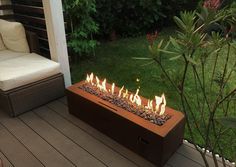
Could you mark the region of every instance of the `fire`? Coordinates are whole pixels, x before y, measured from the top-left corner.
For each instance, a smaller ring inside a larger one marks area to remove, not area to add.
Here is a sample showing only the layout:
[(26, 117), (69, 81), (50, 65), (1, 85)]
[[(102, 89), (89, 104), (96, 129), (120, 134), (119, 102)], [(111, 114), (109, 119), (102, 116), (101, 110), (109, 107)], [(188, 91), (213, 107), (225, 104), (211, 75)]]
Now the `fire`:
[(118, 97), (121, 97), (121, 94), (124, 88), (124, 86), (122, 86), (122, 87), (119, 91)]
[(102, 91), (107, 92), (106, 85), (106, 79), (104, 79), (104, 82), (103, 80), (101, 89)]
[(89, 76), (87, 73), (86, 81), (87, 83), (91, 83), (93, 86), (93, 82), (94, 74), (92, 72)]
[[(155, 96), (155, 100), (148, 100), (146, 105), (142, 104), (142, 100), (140, 96), (139, 95), (139, 89), (137, 89), (135, 94), (129, 94), (129, 90), (124, 88), (126, 87), (122, 86), (122, 88), (117, 92), (115, 92), (115, 83), (112, 83), (111, 88), (107, 89), (106, 79), (105, 79), (101, 82), (98, 77), (91, 73), (89, 76), (87, 73), (86, 79), (86, 83), (90, 84), (97, 87), (99, 90), (108, 93), (112, 93), (110, 94), (115, 95), (121, 98), (125, 98), (131, 103), (137, 106), (138, 107), (144, 107), (146, 111), (151, 111), (160, 115), (162, 115), (165, 113), (166, 103), (166, 99), (164, 94), (163, 93), (161, 97), (157, 96)], [(94, 83), (94, 79), (95, 77), (95, 81)], [(124, 89), (126, 90), (124, 92)]]
[(159, 111), (159, 108), (162, 102), (162, 98), (157, 96), (155, 96), (155, 100), (156, 104), (155, 109), (156, 112)]
[(114, 93), (115, 84), (113, 82), (111, 89), (112, 96)]
[(163, 115), (165, 112), (166, 102), (165, 95), (163, 93), (161, 97), (162, 99), (162, 103), (161, 108), (160, 115)]
[(128, 96), (128, 90), (127, 88), (124, 94), (123, 92), (123, 98), (127, 98)]

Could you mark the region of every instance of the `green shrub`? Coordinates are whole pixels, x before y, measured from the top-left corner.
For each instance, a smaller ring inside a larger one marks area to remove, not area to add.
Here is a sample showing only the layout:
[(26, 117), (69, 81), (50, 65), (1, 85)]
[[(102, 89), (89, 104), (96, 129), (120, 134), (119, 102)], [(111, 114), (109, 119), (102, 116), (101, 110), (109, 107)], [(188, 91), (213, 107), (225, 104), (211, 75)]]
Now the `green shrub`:
[(97, 14), (95, 17), (96, 21), (99, 23), (101, 35), (108, 35), (114, 32), (122, 36), (130, 36), (139, 35), (145, 33), (149, 30), (156, 30), (158, 26), (158, 20), (164, 16), (161, 11), (161, 7), (162, 5), (161, 0), (131, 0), (133, 1), (121, 0), (118, 1), (114, 0), (97, 0)]
[(175, 23), (173, 21), (173, 17), (177, 15), (178, 17), (179, 15), (179, 13), (184, 10), (188, 11), (195, 10), (197, 6), (200, 2), (201, 0), (169, 0), (162, 0), (162, 11), (165, 15), (167, 17), (163, 20), (161, 20), (163, 23), (163, 25), (174, 25)]
[(67, 18), (67, 23), (70, 29), (68, 45), (76, 56), (87, 56), (94, 52), (93, 51), (97, 44), (97, 41), (93, 39), (93, 34), (97, 33), (98, 31), (98, 25), (91, 16), (95, 13), (96, 13), (96, 9), (95, 0), (64, 0), (64, 6), (65, 14)]
[(100, 33), (103, 37), (111, 34), (115, 32), (117, 34), (123, 36), (134, 36), (161, 29), (165, 25), (171, 25), (172, 23), (173, 17), (183, 9), (188, 10), (195, 9), (199, 1), (199, 0), (190, 1), (188, 0), (128, 0), (130, 1), (124, 0), (118, 0), (120, 1), (112, 0), (96, 0), (97, 8), (97, 13), (94, 19), (99, 23), (100, 29)]

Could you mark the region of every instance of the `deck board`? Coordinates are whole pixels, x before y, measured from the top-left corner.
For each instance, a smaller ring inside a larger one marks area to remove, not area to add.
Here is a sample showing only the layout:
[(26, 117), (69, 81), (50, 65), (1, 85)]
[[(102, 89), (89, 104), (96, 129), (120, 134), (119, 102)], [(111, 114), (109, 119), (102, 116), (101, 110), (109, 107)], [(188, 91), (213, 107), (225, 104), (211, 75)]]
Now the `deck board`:
[(4, 117), (2, 113), (0, 121), (3, 125), (19, 140), (24, 144), (24, 146), (28, 148), (34, 155), (36, 157), (46, 166), (56, 166), (54, 167), (74, 166), (73, 164), (66, 159), (50, 145), (29, 127), (24, 124), (21, 120), (17, 119), (13, 119), (7, 116)]
[[(17, 140), (12, 134), (8, 132), (6, 128), (0, 124), (0, 137), (1, 135), (0, 144), (0, 148), (2, 153), (6, 156), (13, 166), (24, 167), (33, 167), (31, 166), (37, 167), (41, 167), (43, 166), (40, 161), (33, 156), (24, 146), (24, 145)], [(6, 165), (7, 167), (8, 162), (3, 161), (5, 167)], [(1, 119), (1, 115), (0, 117)]]
[(0, 157), (2, 161), (3, 164), (7, 167), (13, 167), (13, 166), (9, 160), (7, 158), (1, 151), (0, 153)]
[(70, 114), (69, 114), (67, 106), (66, 106), (58, 101), (54, 101), (54, 102), (48, 104), (49, 108), (53, 109), (53, 110), (66, 119), (72, 123), (76, 126), (81, 128), (81, 129), (101, 142), (111, 148), (118, 152), (120, 154), (124, 156), (129, 158), (132, 162), (136, 163), (138, 166), (147, 167), (156, 167), (153, 164), (141, 157), (130, 150), (119, 144), (115, 141), (90, 126), (79, 119)]
[(37, 115), (32, 112), (20, 116), (20, 118), (38, 134), (58, 151), (62, 154), (72, 163), (76, 166), (90, 167), (91, 166), (104, 167), (105, 165), (103, 164), (98, 160), (75, 143), (61, 133), (51, 126), (46, 122), (38, 117)]
[[(185, 142), (184, 145), (181, 146), (177, 151), (178, 153), (191, 159), (191, 160), (196, 162), (202, 165), (203, 166), (204, 166), (204, 162), (203, 160), (196, 149), (194, 148), (192, 144), (188, 143)], [(209, 166), (214, 166), (214, 162), (210, 154), (208, 152), (206, 156), (206, 157), (209, 164)], [(219, 157), (218, 159), (219, 164), (218, 162), (219, 167), (223, 167), (222, 161)], [(226, 166), (230, 166), (229, 164)]]
[(115, 152), (111, 149), (107, 147), (102, 143), (91, 136), (84, 131), (57, 114), (55, 112), (44, 107), (43, 111), (38, 110), (36, 111), (41, 117), (42, 118), (48, 122), (55, 128), (68, 137), (73, 141), (82, 147), (86, 150), (91, 153), (101, 161), (108, 166), (112, 166), (116, 167), (120, 166), (129, 167), (137, 167), (137, 166), (126, 158)]
[[(72, 115), (69, 115), (66, 98), (62, 98), (46, 105), (24, 114), (16, 118), (11, 118), (0, 110), (0, 157), (3, 161), (4, 167), (13, 166), (17, 167), (44, 166), (61, 166), (65, 167), (69, 166), (90, 167), (121, 167), (154, 167), (154, 165), (148, 161), (126, 148), (118, 143)], [(185, 142), (170, 159), (164, 167), (200, 167), (204, 166), (203, 160), (201, 159), (200, 155), (193, 146), (192, 144)], [(210, 166), (213, 166), (213, 161), (210, 154), (206, 157), (210, 161)]]

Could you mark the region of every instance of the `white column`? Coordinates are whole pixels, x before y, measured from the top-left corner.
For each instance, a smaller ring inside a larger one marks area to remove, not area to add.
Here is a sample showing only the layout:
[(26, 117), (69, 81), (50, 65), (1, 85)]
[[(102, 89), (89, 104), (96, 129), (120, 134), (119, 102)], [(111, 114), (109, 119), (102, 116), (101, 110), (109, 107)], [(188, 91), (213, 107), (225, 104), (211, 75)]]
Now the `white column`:
[[(13, 11), (11, 10), (0, 10), (0, 15), (6, 15), (13, 14)], [(11, 0), (0, 0), (0, 5), (11, 5)]]
[(71, 85), (71, 77), (69, 65), (68, 55), (66, 39), (64, 22), (62, 4), (61, 0), (43, 0), (44, 13), (45, 15), (47, 31), (49, 43), (51, 58), (53, 60), (60, 63), (62, 73), (64, 74), (65, 83), (66, 87)]

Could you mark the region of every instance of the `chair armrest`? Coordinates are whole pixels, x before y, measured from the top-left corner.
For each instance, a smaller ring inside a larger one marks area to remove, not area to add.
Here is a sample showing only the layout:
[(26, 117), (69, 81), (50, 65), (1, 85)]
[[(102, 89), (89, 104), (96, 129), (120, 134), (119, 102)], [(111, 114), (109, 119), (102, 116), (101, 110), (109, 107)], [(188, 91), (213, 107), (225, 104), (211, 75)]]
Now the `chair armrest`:
[(39, 54), (40, 54), (40, 50), (38, 37), (36, 33), (30, 31), (26, 31), (26, 36), (30, 50), (31, 54), (33, 52)]

